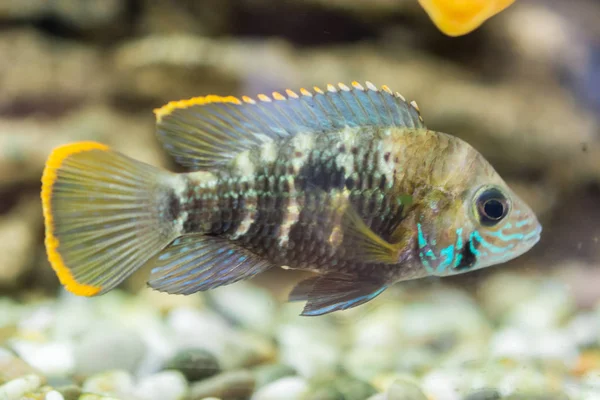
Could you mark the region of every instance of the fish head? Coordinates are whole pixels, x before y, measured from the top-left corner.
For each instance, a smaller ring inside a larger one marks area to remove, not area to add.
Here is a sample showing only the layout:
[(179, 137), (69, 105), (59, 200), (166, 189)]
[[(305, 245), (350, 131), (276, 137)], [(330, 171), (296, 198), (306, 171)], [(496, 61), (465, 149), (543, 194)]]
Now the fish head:
[(430, 275), (445, 276), (467, 272), (503, 263), (520, 256), (530, 250), (540, 239), (542, 228), (535, 214), (528, 204), (515, 193), (484, 158), (473, 150), (469, 167), (455, 171), (442, 189), (426, 197), (421, 218), (423, 222), (417, 225), (419, 256), (423, 265)]

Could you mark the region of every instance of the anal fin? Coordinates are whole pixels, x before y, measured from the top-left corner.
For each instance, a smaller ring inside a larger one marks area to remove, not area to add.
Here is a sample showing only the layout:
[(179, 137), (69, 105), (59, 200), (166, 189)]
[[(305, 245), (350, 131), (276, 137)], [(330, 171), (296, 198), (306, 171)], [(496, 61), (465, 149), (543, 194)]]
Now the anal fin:
[(349, 309), (365, 303), (373, 299), (383, 292), (388, 286), (384, 283), (379, 281), (367, 279), (357, 275), (347, 275), (336, 273), (327, 273), (327, 274), (315, 276), (302, 281), (297, 284), (289, 295), (289, 301), (308, 301), (301, 315), (304, 316), (315, 316), (327, 314), (335, 311)]
[(223, 238), (197, 234), (178, 238), (162, 251), (154, 261), (148, 285), (155, 290), (172, 294), (189, 294), (214, 288), (246, 279), (271, 267), (269, 262), (228, 240)]

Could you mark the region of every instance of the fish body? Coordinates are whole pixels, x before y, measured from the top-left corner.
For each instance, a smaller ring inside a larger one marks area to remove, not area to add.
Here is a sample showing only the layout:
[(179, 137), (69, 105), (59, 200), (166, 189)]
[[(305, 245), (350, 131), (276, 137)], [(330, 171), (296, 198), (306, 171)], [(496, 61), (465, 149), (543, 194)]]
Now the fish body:
[(429, 16), (440, 31), (449, 36), (462, 36), (476, 29), (480, 26), (487, 20), (505, 9), (512, 4), (516, 0), (419, 0), (419, 2)]
[(427, 129), (416, 106), (388, 89), (354, 83), (352, 87), (328, 85), (328, 90), (292, 92), (255, 99), (211, 96), (170, 103), (157, 111), (157, 135), (167, 151), (194, 172), (176, 174), (150, 166), (96, 143), (75, 143), (58, 149), (50, 156), (43, 178), (42, 196), (46, 226), (46, 245), (50, 261), (64, 285), (76, 294), (95, 295), (107, 292), (148, 261), (153, 265), (148, 286), (172, 294), (189, 294), (242, 280), (275, 266), (314, 271), (317, 275), (297, 284), (289, 299), (308, 301), (302, 315), (319, 315), (364, 304), (398, 281), (433, 275), (443, 276), (466, 272), (507, 261), (527, 251), (539, 240), (541, 228), (531, 209), (511, 191), (489, 163), (470, 145), (456, 137)]

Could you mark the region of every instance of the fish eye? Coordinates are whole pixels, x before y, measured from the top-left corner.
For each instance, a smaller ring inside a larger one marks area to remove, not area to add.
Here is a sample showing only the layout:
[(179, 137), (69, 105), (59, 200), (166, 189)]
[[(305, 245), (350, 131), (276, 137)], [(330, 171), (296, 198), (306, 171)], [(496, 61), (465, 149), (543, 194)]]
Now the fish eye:
[(500, 222), (508, 213), (510, 205), (508, 200), (501, 191), (496, 188), (490, 188), (483, 191), (476, 199), (476, 207), (480, 222), (486, 226), (493, 226)]

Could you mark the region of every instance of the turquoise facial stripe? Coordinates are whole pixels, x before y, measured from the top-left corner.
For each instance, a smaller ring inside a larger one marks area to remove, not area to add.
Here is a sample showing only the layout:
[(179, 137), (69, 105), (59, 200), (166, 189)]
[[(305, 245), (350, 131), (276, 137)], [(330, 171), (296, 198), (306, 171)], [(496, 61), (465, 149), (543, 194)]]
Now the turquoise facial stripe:
[(427, 244), (427, 242), (425, 238), (423, 233), (421, 224), (419, 223), (417, 224), (418, 232), (418, 242), (419, 248), (424, 248)]
[(493, 235), (504, 241), (518, 240), (522, 240), (524, 237), (524, 235), (519, 233), (513, 234), (505, 234), (501, 231), (499, 231), (493, 234)]
[(442, 259), (442, 261), (439, 265), (438, 264), (437, 273), (441, 273), (443, 272), (449, 267), (452, 262), (454, 258), (454, 245), (450, 245), (440, 251), (440, 255)]
[(514, 247), (514, 244), (510, 244), (509, 246), (505, 247), (500, 247), (493, 245), (482, 238), (478, 231), (474, 231), (471, 235), (471, 251), (476, 255), (478, 254), (473, 251), (474, 248), (472, 239), (475, 239), (479, 241), (481, 246), (482, 246), (490, 251), (490, 252), (495, 253), (502, 253)]
[(460, 249), (461, 250), (463, 246), (463, 242), (462, 235), (463, 229), (459, 227), (456, 231), (457, 238), (456, 243), (457, 254), (456, 259), (454, 263), (454, 268), (457, 268), (460, 264), (462, 260), (462, 253), (460, 253)]
[(523, 220), (516, 223), (515, 226), (518, 228), (520, 228), (530, 223), (530, 220), (526, 219), (527, 220)]
[(460, 264), (462, 260), (462, 253), (458, 253), (454, 264), (454, 268), (457, 268)]
[(476, 248), (475, 248), (473, 239), (476, 235), (480, 237), (479, 238), (478, 240), (483, 244), (484, 242), (477, 232), (478, 231), (474, 231), (470, 236), (469, 244), (471, 253), (477, 257), (479, 256), (479, 250)]

